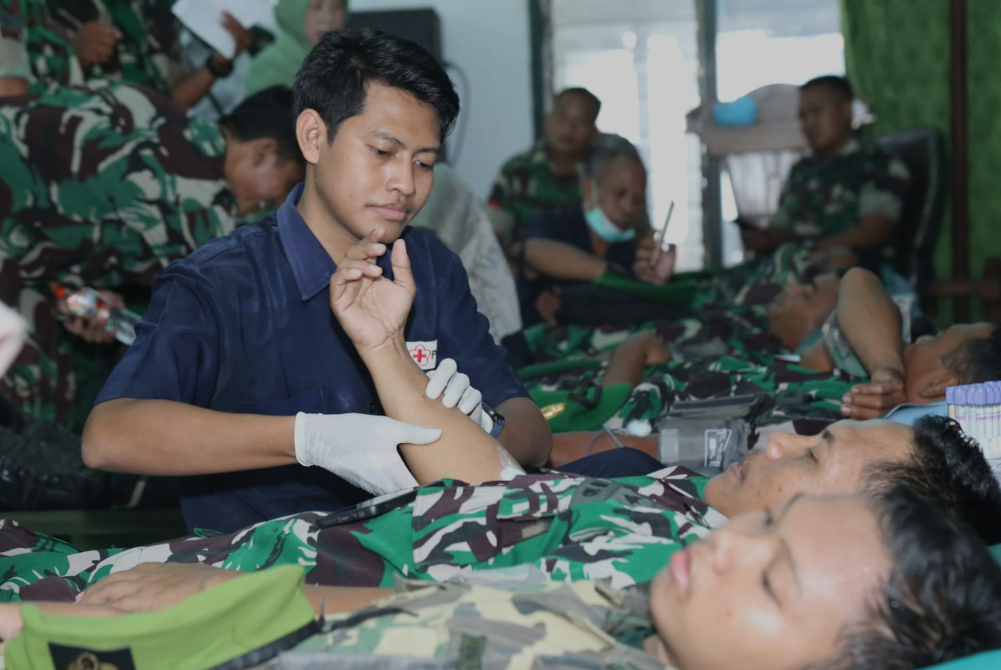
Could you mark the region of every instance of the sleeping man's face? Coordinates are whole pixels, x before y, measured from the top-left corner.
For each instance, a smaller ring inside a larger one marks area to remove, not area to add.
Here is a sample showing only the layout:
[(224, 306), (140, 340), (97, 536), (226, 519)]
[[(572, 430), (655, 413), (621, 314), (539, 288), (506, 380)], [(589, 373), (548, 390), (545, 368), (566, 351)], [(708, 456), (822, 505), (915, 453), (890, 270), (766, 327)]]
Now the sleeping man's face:
[(773, 510), (742, 515), (673, 556), (668, 566), (659, 573), (651, 585), (651, 609), (659, 640), (668, 659), (681, 670), (798, 670), (834, 657), (843, 628), (866, 617), (868, 607), (889, 575), (891, 564), (873, 504), (862, 497), (818, 498), (798, 497)]
[(795, 495), (847, 495), (859, 492), (862, 472), (871, 464), (882, 461), (906, 461), (913, 449), (913, 428), (889, 421), (870, 420), (866, 421), (839, 421), (818, 436), (802, 436), (789, 433), (769, 434), (765, 448), (750, 451), (741, 464), (732, 465), (726, 472), (711, 479), (704, 492), (705, 501), (726, 516), (731, 517), (748, 512), (765, 510), (782, 504)]

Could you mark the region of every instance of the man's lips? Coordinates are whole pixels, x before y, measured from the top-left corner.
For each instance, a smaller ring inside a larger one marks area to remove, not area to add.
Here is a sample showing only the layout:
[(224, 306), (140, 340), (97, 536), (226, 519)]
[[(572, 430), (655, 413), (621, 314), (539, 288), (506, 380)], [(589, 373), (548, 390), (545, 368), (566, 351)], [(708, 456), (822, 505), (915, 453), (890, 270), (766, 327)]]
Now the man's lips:
[(405, 221), (409, 213), (409, 208), (390, 205), (373, 205), (372, 208), (381, 216), (392, 221)]
[(668, 565), (668, 570), (672, 580), (682, 593), (682, 594), (687, 595), (689, 591), (690, 581), (691, 553), (689, 549), (676, 552), (671, 558)]

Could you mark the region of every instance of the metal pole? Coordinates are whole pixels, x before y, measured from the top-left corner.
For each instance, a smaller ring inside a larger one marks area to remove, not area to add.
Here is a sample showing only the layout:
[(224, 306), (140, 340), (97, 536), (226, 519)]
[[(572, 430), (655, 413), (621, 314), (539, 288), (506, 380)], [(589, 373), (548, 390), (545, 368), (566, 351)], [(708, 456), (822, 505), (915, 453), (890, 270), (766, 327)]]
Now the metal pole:
[[(952, 279), (963, 280), (970, 278), (969, 257), (969, 216), (967, 94), (967, 51), (966, 47), (967, 27), (966, 0), (950, 0), (950, 78), (951, 110), (952, 244)], [(958, 323), (965, 323), (970, 321), (970, 304), (968, 296), (954, 298), (954, 320)]]
[[(702, 202), (703, 216), (703, 241), (705, 252), (705, 264), (708, 268), (721, 269), (723, 265), (721, 175), (721, 162), (719, 158), (704, 153), (702, 162), (703, 184)], [(718, 97), (717, 76), (716, 43), (718, 28), (718, 0), (698, 0), (697, 6), (700, 10), (699, 22), (700, 94), (702, 100), (714, 100)]]

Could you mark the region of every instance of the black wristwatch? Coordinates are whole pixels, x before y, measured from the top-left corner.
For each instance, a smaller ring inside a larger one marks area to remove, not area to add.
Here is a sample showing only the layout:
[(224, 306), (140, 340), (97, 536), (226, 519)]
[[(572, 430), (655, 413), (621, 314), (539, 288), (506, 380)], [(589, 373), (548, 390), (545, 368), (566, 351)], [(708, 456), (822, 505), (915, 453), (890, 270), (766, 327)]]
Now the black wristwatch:
[(231, 61), (227, 71), (220, 70), (214, 65), (212, 55), (206, 61), (204, 67), (212, 74), (214, 78), (219, 79), (225, 78), (231, 74), (233, 70), (233, 65)]

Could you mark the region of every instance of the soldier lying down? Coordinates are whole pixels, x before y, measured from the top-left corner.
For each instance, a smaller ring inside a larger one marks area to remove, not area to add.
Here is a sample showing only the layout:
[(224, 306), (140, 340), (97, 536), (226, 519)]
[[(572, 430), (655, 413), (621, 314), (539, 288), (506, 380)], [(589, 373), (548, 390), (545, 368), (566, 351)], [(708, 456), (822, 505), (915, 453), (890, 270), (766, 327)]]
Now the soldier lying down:
[[(398, 583), (396, 593), (388, 589), (304, 586), (303, 593), (317, 612), (328, 615), (327, 627), (296, 648), (330, 656), (329, 663), (336, 666), (339, 654), (351, 654), (352, 668), (407, 667), (428, 658), (465, 667), (672, 668), (679, 670), (771, 670), (892, 668), (910, 670), (1001, 646), (1001, 569), (973, 533), (903, 486), (879, 500), (859, 496), (823, 498), (795, 497), (777, 508), (741, 516), (677, 552), (646, 589), (615, 590), (593, 581), (560, 584)], [(92, 588), (86, 604), (38, 603), (46, 614), (85, 617), (130, 616), (125, 609), (156, 610), (240, 574), (205, 566), (171, 566), (174, 570), (133, 568)], [(0, 604), (0, 638), (18, 645), (24, 605)]]

